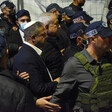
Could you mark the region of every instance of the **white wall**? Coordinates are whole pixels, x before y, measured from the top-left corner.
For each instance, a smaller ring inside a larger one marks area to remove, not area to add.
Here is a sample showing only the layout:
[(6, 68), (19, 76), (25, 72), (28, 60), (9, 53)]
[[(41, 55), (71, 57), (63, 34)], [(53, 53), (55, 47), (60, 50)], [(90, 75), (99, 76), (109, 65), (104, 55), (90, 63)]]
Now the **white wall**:
[[(85, 11), (94, 18), (94, 21), (98, 20), (102, 20), (101, 19), (103, 16), (103, 20), (106, 21), (105, 17), (107, 13), (107, 0), (86, 0), (86, 2), (84, 8)], [(57, 3), (62, 7), (68, 6), (71, 2), (72, 3), (73, 0), (24, 0), (24, 9), (30, 10), (29, 11), (31, 15), (32, 19), (33, 20), (37, 20), (38, 16), (42, 13), (42, 11), (38, 6), (35, 1), (37, 1), (42, 2), (40, 3), (47, 7), (50, 3)], [(17, 7), (17, 0), (9, 0), (12, 1)], [(4, 1), (2, 0), (0, 0), (0, 3)], [(43, 8), (44, 10), (46, 9), (44, 8)], [(109, 3), (109, 0), (108, 1)]]

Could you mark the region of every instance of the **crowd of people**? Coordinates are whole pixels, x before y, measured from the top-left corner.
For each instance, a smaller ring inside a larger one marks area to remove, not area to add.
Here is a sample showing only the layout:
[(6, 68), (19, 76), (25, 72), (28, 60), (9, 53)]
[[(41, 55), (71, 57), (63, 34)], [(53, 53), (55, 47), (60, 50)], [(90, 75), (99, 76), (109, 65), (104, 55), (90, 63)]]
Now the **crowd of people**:
[(108, 22), (100, 21), (91, 22), (94, 18), (89, 15), (82, 8), (87, 0), (74, 0), (71, 4), (66, 7), (62, 8), (56, 3), (52, 3), (46, 7), (46, 11), (39, 16), (36, 21), (32, 21), (29, 11), (25, 9), (22, 9), (16, 12), (16, 6), (11, 2), (7, 1), (3, 1), (0, 6), (2, 12), (0, 15), (0, 112), (112, 112), (112, 18), (111, 1), (109, 5), (109, 10), (106, 16)]

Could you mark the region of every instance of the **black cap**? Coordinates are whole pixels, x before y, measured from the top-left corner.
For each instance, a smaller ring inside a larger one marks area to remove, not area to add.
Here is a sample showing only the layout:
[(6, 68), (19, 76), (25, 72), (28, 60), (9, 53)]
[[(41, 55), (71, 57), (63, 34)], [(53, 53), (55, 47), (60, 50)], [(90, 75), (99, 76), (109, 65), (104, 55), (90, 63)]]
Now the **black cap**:
[(62, 8), (57, 4), (56, 3), (52, 3), (46, 8), (46, 12), (50, 12), (51, 13), (55, 11), (59, 11), (61, 13), (62, 12)]
[(74, 21), (82, 20), (86, 20), (84, 21), (89, 22), (93, 20), (94, 19), (90, 16), (84, 11), (80, 11), (76, 12), (72, 19), (75, 24), (76, 22)]
[(16, 19), (17, 19), (23, 16), (27, 16), (30, 17), (30, 14), (28, 10), (21, 9), (23, 10), (19, 10), (16, 14)]
[(63, 8), (62, 10), (62, 14), (65, 14), (70, 17), (74, 16), (75, 12), (73, 11), (71, 7), (68, 6), (68, 7)]
[(82, 36), (80, 35), (85, 34), (85, 29), (86, 31), (87, 26), (81, 22), (79, 23), (72, 24), (69, 28), (69, 31), (70, 39), (77, 38), (77, 36)]
[(16, 8), (14, 7), (16, 6), (12, 3), (13, 2), (5, 1), (0, 4), (0, 8), (3, 9), (4, 7), (8, 7), (10, 9)]
[(110, 10), (107, 14), (106, 17), (108, 22), (111, 18), (112, 20), (112, 10)]
[(85, 32), (86, 32), (86, 35), (88, 38), (97, 34), (98, 34), (103, 38), (112, 37), (112, 30), (108, 27), (106, 23), (102, 21), (97, 21), (95, 22), (94, 22), (88, 26)]

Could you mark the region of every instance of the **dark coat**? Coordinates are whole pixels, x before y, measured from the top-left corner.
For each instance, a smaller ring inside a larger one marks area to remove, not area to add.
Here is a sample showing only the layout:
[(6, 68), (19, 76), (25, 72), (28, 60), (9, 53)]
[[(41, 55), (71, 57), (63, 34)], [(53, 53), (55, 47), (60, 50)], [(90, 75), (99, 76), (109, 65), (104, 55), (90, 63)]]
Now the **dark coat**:
[(14, 57), (18, 52), (19, 47), (22, 46), (23, 42), (19, 31), (19, 27), (15, 32), (12, 28), (9, 32), (9, 35), (7, 36), (6, 37), (7, 44), (9, 52), (9, 56), (8, 65), (8, 69), (12, 70), (13, 66), (12, 68), (13, 64), (13, 61)]
[(69, 33), (65, 31), (61, 28), (59, 28), (57, 34), (56, 40), (57, 40), (58, 47), (61, 51), (61, 49), (66, 49), (70, 44), (70, 39), (68, 34), (66, 33)]
[(38, 55), (34, 49), (29, 46), (25, 44), (23, 44), (23, 46), (18, 53), (15, 58), (14, 64), (13, 67), (13, 71), (16, 73), (18, 69), (20, 72), (25, 72), (29, 73), (30, 77), (30, 83), (29, 81), (30, 87), (30, 88), (34, 94), (35, 96), (40, 97), (47, 96), (53, 94), (53, 92), (54, 92), (57, 85), (57, 82), (51, 82), (50, 78), (47, 71), (46, 67), (43, 62), (39, 55)]
[(34, 100), (32, 95), (30, 91), (23, 85), (16, 81), (18, 81), (22, 82), (22, 79), (21, 79), (12, 73), (8, 70), (0, 70), (0, 112), (36, 112), (34, 111), (36, 108), (34, 104)]
[(45, 43), (44, 47), (42, 51), (42, 55), (41, 55), (43, 60), (44, 60), (45, 63), (51, 74), (53, 78), (54, 79), (58, 77), (60, 77), (60, 76), (62, 72), (63, 66), (62, 59), (62, 55), (60, 51), (60, 44), (57, 37), (55, 36), (53, 36), (49, 35), (45, 42)]
[(13, 43), (19, 45), (17, 46), (22, 46), (23, 43), (19, 30), (18, 26), (17, 28), (18, 28), (15, 32), (12, 28), (9, 32), (9, 35), (6, 39), (8, 43)]

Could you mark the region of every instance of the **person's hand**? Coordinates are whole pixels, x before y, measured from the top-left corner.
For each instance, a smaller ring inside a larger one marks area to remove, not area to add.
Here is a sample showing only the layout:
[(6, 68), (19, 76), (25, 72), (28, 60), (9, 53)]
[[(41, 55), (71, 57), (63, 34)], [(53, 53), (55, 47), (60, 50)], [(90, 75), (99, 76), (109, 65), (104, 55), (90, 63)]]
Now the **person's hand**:
[(54, 111), (58, 112), (61, 108), (59, 105), (48, 102), (48, 100), (49, 100), (53, 97), (51, 96), (47, 96), (49, 97), (44, 97), (36, 100), (36, 105), (41, 108), (45, 110), (46, 111), (50, 112), (54, 112)]
[(19, 71), (17, 71), (17, 75), (26, 80), (29, 81), (29, 74), (27, 72), (23, 72), (19, 74)]
[(59, 83), (60, 81), (60, 77), (57, 78), (53, 80), (57, 82)]
[(66, 48), (60, 50), (60, 51), (63, 57), (65, 49)]
[(23, 47), (21, 46), (19, 46), (18, 51)]

